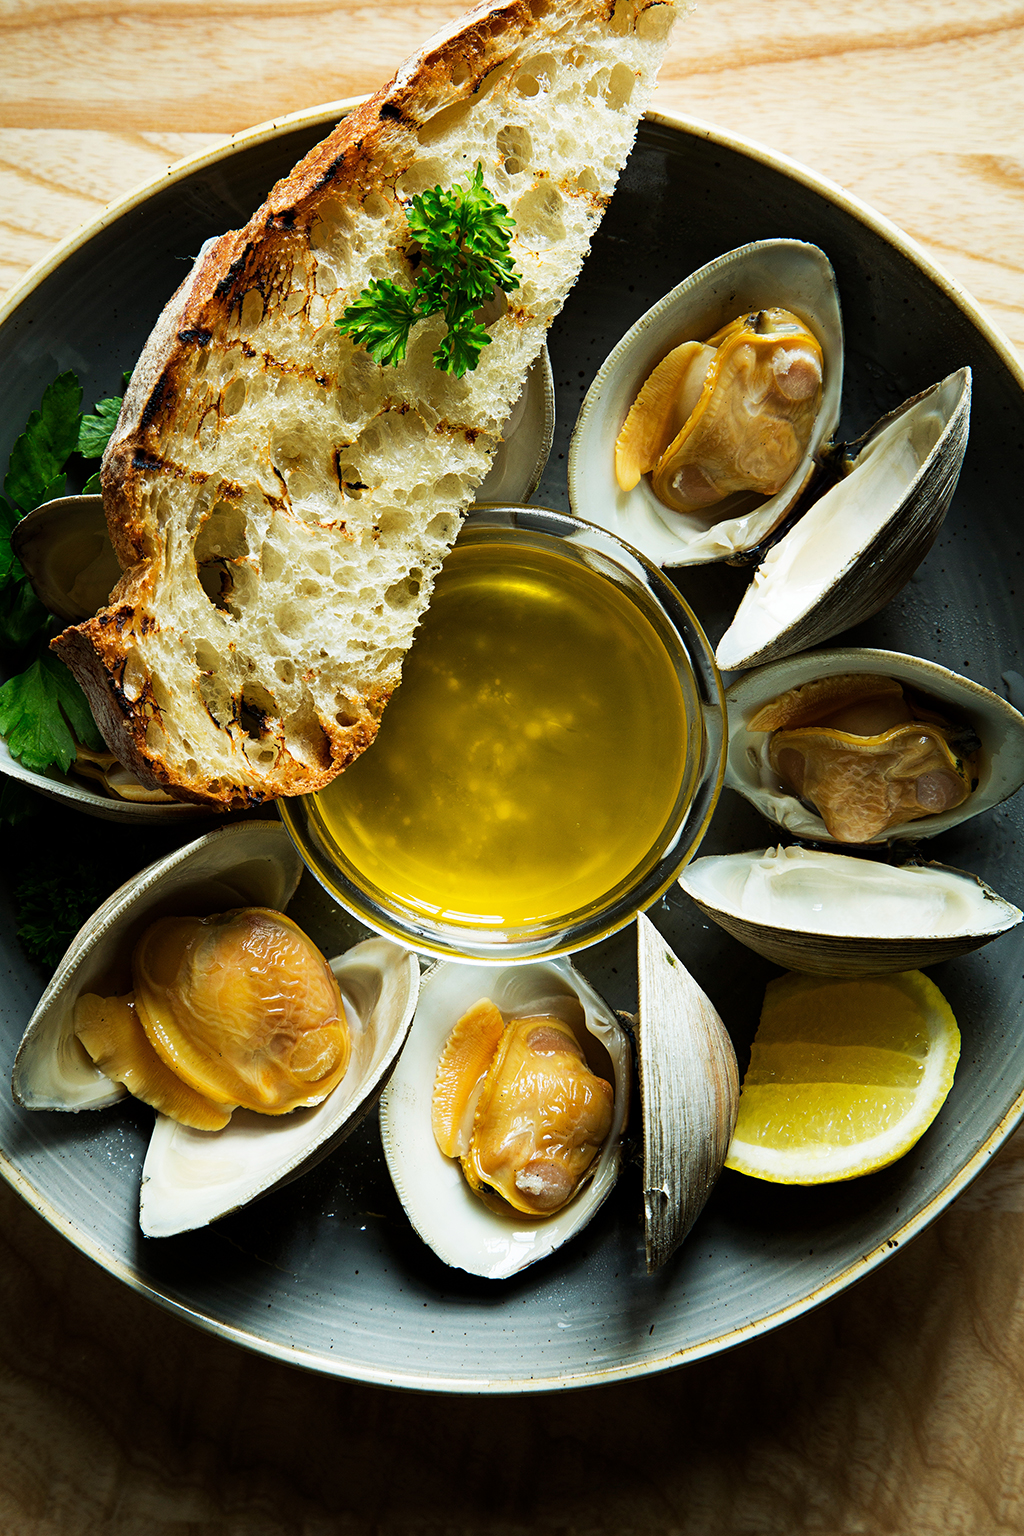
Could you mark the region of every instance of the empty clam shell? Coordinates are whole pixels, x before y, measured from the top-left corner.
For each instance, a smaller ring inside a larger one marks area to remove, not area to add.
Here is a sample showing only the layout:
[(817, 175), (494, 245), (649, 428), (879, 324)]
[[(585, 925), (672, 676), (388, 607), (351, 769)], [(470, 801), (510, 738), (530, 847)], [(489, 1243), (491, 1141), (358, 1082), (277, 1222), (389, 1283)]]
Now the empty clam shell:
[(790, 657), (746, 673), (726, 690), (730, 739), (725, 784), (747, 798), (769, 819), (796, 837), (825, 843), (837, 843), (816, 811), (787, 791), (769, 761), (770, 732), (750, 730), (748, 723), (759, 709), (788, 690), (834, 675), (862, 673), (894, 679), (971, 726), (982, 744), (977, 757), (977, 785), (959, 806), (906, 822), (864, 840), (870, 845), (930, 837), (1001, 803), (1024, 785), (1024, 717), (1004, 699), (977, 683), (928, 660), (885, 650), (851, 648), (817, 651)]
[(107, 602), (111, 590), (123, 574), (110, 543), (101, 495), (71, 495), (48, 501), (25, 515), (12, 529), (11, 543), (39, 600), (49, 611), (66, 623), (76, 623), (93, 616)]
[(705, 857), (690, 863), (678, 882), (708, 917), (753, 951), (788, 969), (830, 976), (858, 976), (917, 969), (966, 954), (1020, 923), (1024, 914), (972, 874), (935, 863), (890, 866), (873, 860), (819, 850), (782, 846), (746, 853)]
[[(410, 1026), (419, 984), (419, 967), (412, 953), (384, 939), (372, 939), (331, 963), (341, 988), (352, 1033), (352, 1057), (339, 1087), (318, 1106), (275, 1118), (238, 1110), (223, 1131), (194, 1132), (158, 1115), (143, 1173), (142, 1226), (147, 1235), (166, 1235), (200, 1226), (242, 1205), (326, 1153), (353, 1128), (375, 1101)], [(126, 1091), (96, 1069), (73, 1033), (74, 1005), (82, 993), (121, 994), (131, 986), (131, 957), (137, 939), (150, 924), (165, 915), (206, 915), (248, 905), (284, 909), (298, 885), (303, 866), (284, 828), (278, 822), (256, 821), (220, 828), (149, 867), (114, 893), (78, 933), (32, 1016), (17, 1055), (11, 1084), (15, 1100), (28, 1109), (93, 1110), (118, 1101)]]
[[(97, 612), (122, 574), (109, 539), (100, 495), (59, 497), (26, 514), (14, 527), (10, 540), (41, 603), (65, 622), (77, 622)], [(107, 795), (90, 788), (72, 775), (46, 774), (27, 768), (10, 754), (6, 741), (0, 738), (0, 773), (49, 798), (101, 819), (138, 824), (160, 824), (209, 818), (209, 810), (148, 792), (115, 763), (113, 770), (118, 782)], [(86, 770), (90, 777), (103, 780), (103, 772)]]
[(955, 490), (968, 440), (971, 386), (971, 370), (964, 367), (889, 414), (850, 448), (851, 470), (807, 510), (766, 555), (717, 649), (716, 662), (724, 670), (739, 670), (778, 659), (819, 644), (875, 614), (900, 591), (933, 544)]
[[(834, 273), (822, 250), (803, 241), (761, 240), (727, 253), (694, 273), (643, 315), (608, 356), (590, 387), (574, 429), (569, 458), (569, 492), (573, 514), (609, 529), (661, 565), (678, 566), (735, 558), (758, 545), (791, 509), (812, 474), (816, 457), (830, 440), (839, 421), (843, 366), (843, 333)], [(790, 311), (806, 323), (820, 345), (824, 358), (824, 390), (811, 438), (801, 462), (781, 490), (769, 498), (744, 496), (731, 511), (728, 502), (701, 513), (675, 513), (657, 499), (646, 476), (630, 491), (619, 490), (614, 467), (615, 442), (624, 421), (644, 382), (673, 348), (687, 340), (703, 341), (744, 312), (775, 307)]]
[[(486, 1278), (504, 1279), (547, 1256), (584, 1227), (608, 1195), (618, 1174), (621, 1135), (628, 1111), (631, 1056), (628, 1040), (615, 1014), (566, 959), (501, 969), (444, 962), (425, 976), (409, 1040), (381, 1100), (381, 1135), (388, 1167), (397, 1192), (415, 1231), (446, 1264)], [(490, 998), (507, 1018), (551, 1014), (571, 1024), (594, 1070), (614, 1084), (613, 1124), (587, 1182), (563, 1209), (540, 1219), (492, 1209), (470, 1189), (458, 1162), (440, 1152), (432, 1127), (432, 1096), (439, 1060), (450, 1032), (466, 1011), (482, 998)]]
[(739, 1094), (737, 1061), (731, 1040), (714, 1007), (647, 917), (640, 913), (637, 920), (639, 992), (638, 1051), (643, 1113), (645, 1229), (648, 1272), (652, 1272), (665, 1262), (684, 1239), (703, 1208), (722, 1169), (735, 1124)]

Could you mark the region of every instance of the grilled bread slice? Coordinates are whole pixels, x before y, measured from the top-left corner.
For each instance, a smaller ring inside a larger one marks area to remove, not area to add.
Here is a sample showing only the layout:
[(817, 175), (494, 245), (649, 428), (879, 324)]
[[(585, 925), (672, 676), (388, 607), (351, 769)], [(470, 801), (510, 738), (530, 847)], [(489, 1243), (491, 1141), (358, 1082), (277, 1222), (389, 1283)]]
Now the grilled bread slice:
[[(502, 425), (576, 275), (632, 143), (671, 26), (672, 5), (664, 0), (500, 0), (472, 11), (430, 41), (383, 90), (347, 117), (280, 182), (244, 229), (226, 234), (201, 256), (164, 311), (136, 367), (102, 467), (103, 501), (123, 576), (104, 611), (57, 636), (52, 645), (80, 680), (111, 750), (139, 778), (184, 799), (227, 810), (321, 788), (372, 741), (441, 563), (500, 440)], [(522, 286), (509, 295), (476, 370), (459, 379), (436, 370), (431, 359), (444, 328), (439, 318), (419, 323), (400, 367), (380, 368), (333, 324), (373, 277), (412, 282), (414, 256), (405, 215), (411, 197), (431, 186), (465, 184), (479, 162), (487, 186), (515, 217), (512, 253)]]

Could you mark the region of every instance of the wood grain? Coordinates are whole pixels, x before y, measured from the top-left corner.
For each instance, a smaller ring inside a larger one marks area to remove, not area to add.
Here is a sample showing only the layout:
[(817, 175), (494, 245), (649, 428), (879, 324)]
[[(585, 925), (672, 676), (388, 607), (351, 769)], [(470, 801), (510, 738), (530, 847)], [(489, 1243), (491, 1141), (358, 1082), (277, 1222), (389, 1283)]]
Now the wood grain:
[[(818, 1312), (724, 1357), (646, 1381), (542, 1399), (480, 1401), (396, 1395), (301, 1374), (196, 1332), (131, 1293), (68, 1246), (5, 1186), (0, 1186), (0, 1525), (3, 1536), (405, 1536), (410, 1533), (670, 1533), (681, 1536), (733, 1533), (1018, 1536), (1024, 1523), (1024, 1133), (1018, 1133), (960, 1202), (903, 1254)], [(994, 0), (909, 0), (886, 14), (848, 0), (707, 0), (677, 32), (655, 103), (747, 134), (814, 167), (893, 218), (970, 290), (1019, 347), (1024, 348), (1024, 115), (1024, 7)], [(4, 0), (0, 7), (0, 284), (9, 285), (105, 203), (187, 154), (277, 113), (375, 88), (419, 39), (461, 8), (459, 4), (323, 4), (316, 0), (66, 0)]]

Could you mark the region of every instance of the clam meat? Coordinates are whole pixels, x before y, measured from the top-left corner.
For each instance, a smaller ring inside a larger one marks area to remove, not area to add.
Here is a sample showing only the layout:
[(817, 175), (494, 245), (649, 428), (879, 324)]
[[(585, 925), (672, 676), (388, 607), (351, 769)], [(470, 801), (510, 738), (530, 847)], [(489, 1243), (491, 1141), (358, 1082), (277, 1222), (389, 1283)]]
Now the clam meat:
[(1024, 716), (1005, 699), (978, 683), (924, 658), (881, 649), (846, 648), (807, 652), (775, 661), (738, 677), (726, 690), (729, 740), (725, 784), (751, 801), (765, 816), (797, 838), (818, 842), (875, 844), (934, 836), (1002, 803), (1024, 786)]
[(653, 492), (671, 511), (691, 513), (714, 508), (736, 493), (751, 492), (766, 497), (776, 495), (795, 472), (808, 448), (822, 396), (824, 362), (821, 344), (803, 320), (786, 309), (774, 307), (742, 313), (702, 343), (689, 340), (671, 350), (647, 378), (631, 408), (615, 445), (616, 480), (623, 491), (632, 491), (642, 475), (650, 473)]
[(375, 1102), (408, 1033), (420, 985), (416, 956), (386, 939), (365, 940), (327, 962), (292, 920), (282, 915), (299, 883), (302, 863), (282, 825), (260, 820), (220, 828), (153, 864), (116, 891), (78, 933), (28, 1023), (11, 1076), (15, 1102), (27, 1109), (78, 1111), (115, 1105), (127, 1089), (158, 1109), (142, 1173), (140, 1225), (147, 1236), (164, 1236), (196, 1228), (234, 1210), (307, 1167), (344, 1139)]
[(444, 1047), (434, 1085), (432, 1123), (438, 1146), (447, 1157), (458, 1157), (469, 1186), (490, 1205), (497, 1199), (526, 1216), (547, 1216), (563, 1208), (576, 1193), (610, 1131), (614, 1116), (614, 1088), (590, 1069), (581, 1044), (570, 1024), (551, 1014), (506, 1020), (490, 998), (483, 998), (458, 1021)]
[(349, 1031), (339, 986), (324, 958), (300, 928), (279, 912), (261, 908), (246, 908), (204, 918), (164, 916), (145, 930), (132, 957), (133, 992), (115, 998), (84, 992), (75, 1004), (75, 1033), (101, 1071), (174, 1120), (204, 1130), (221, 1129), (238, 1106), (273, 1116), (322, 1101), (344, 1076), (350, 1053)]
[(589, 1221), (614, 1186), (628, 1109), (632, 1059), (628, 1039), (616, 1015), (567, 960), (553, 960), (504, 968), (448, 963), (435, 966), (425, 978), (410, 1036), (381, 1100), (381, 1136), (391, 1178), (414, 1229), (445, 1263), (490, 1279), (507, 1278), (555, 1251)]
[(785, 789), (820, 813), (830, 836), (843, 843), (861, 843), (918, 819), (957, 808), (967, 800), (977, 782), (978, 737), (968, 722), (949, 720), (928, 701), (889, 677), (872, 674), (837, 674), (799, 685), (765, 704), (747, 721), (750, 732), (770, 732), (767, 757)]
[(569, 457), (569, 495), (573, 514), (612, 531), (655, 562), (672, 567), (722, 560), (745, 563), (794, 507), (811, 480), (839, 424), (845, 343), (836, 280), (828, 259), (818, 247), (792, 238), (756, 241), (719, 256), (678, 285), (641, 316), (604, 361), (588, 391), (573, 431)]

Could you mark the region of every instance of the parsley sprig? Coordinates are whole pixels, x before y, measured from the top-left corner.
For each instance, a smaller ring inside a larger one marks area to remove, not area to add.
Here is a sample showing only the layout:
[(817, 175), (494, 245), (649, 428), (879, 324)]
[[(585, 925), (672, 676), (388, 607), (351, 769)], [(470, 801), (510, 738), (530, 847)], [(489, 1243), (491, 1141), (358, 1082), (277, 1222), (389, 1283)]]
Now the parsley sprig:
[(492, 340), (476, 315), (498, 288), (508, 293), (520, 285), (509, 252), (514, 221), (505, 206), (497, 201), (484, 185), (482, 164), (478, 162), (467, 187), (457, 185), (446, 191), (438, 185), (413, 198), (406, 217), (410, 233), (418, 248), (419, 274), (411, 290), (390, 279), (373, 279), (337, 322), (338, 328), (367, 350), (378, 364), (397, 366), (405, 357), (411, 329), (418, 321), (442, 313), (448, 328), (433, 356), (434, 366), (459, 378), (476, 367), (482, 350)]
[[(76, 740), (100, 750), (103, 745), (83, 693), (66, 667), (47, 649), (49, 639), (59, 626), (37, 598), (11, 544), (11, 532), (23, 516), (43, 503), (66, 493), (71, 456), (93, 461), (101, 456), (120, 412), (121, 400), (115, 397), (99, 401), (91, 414), (81, 412), (82, 388), (75, 374), (69, 370), (53, 380), (13, 446), (0, 500), (0, 654), (17, 669), (0, 688), (0, 734), (6, 738), (10, 753), (29, 769), (42, 772), (54, 765), (66, 772), (75, 758)], [(14, 797), (9, 807), (0, 799), (0, 819), (17, 820), (18, 810)], [(84, 493), (99, 491), (98, 475), (92, 473), (83, 486)]]

